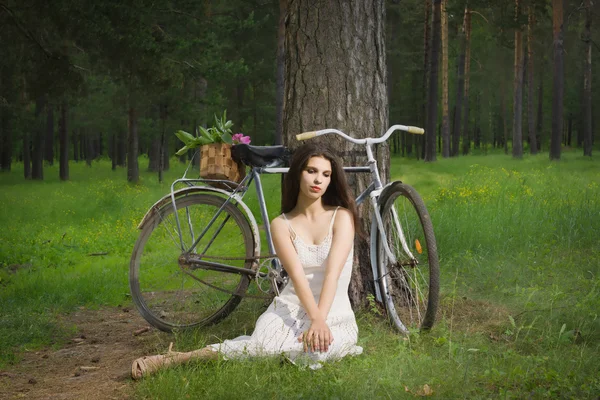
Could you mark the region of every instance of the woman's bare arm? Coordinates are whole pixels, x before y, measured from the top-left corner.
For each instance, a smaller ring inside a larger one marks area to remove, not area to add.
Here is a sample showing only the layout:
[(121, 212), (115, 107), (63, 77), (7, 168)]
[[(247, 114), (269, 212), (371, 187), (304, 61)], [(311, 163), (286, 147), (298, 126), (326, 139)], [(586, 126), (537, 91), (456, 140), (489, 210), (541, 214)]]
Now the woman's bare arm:
[(339, 209), (334, 222), (332, 243), (330, 251), (325, 263), (325, 276), (318, 307), (322, 314), (327, 317), (333, 302), (337, 288), (338, 281), (345, 263), (354, 243), (354, 227), (352, 214), (347, 209)]

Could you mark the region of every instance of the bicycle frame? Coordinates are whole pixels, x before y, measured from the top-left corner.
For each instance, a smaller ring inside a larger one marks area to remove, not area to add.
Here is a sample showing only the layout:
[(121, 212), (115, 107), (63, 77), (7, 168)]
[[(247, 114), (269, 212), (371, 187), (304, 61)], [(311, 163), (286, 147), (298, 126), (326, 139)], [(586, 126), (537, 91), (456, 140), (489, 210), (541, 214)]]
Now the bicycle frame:
[[(171, 186), (171, 202), (175, 211), (176, 205), (175, 201), (176, 197), (175, 184), (182, 183), (193, 187), (198, 183), (218, 182), (235, 185), (233, 192), (215, 189), (206, 187), (206, 190), (215, 191), (227, 196), (226, 200), (196, 239), (193, 235), (193, 229), (190, 229), (192, 236), (193, 243), (190, 248), (185, 249), (178, 212), (174, 213), (182, 252), (191, 254), (221, 213), (227, 203), (234, 202), (242, 207), (251, 222), (258, 248), (258, 253), (260, 257), (260, 236), (254, 228), (257, 224), (249, 207), (242, 201), (253, 181), (257, 195), (269, 253), (275, 255), (267, 208), (264, 196), (261, 179), (261, 174), (280, 174), (289, 172), (289, 168), (253, 167), (250, 172), (239, 184), (227, 181), (185, 178), (187, 168), (183, 178), (175, 180)], [(371, 249), (375, 248), (378, 232), (382, 241), (385, 253), (391, 263), (396, 263), (396, 258), (389, 247), (380, 212), (378, 201), (381, 194), (385, 189), (380, 178), (377, 162), (373, 154), (372, 145), (377, 142), (367, 140), (359, 144), (364, 144), (367, 155), (367, 166), (360, 167), (344, 167), (345, 171), (351, 173), (371, 173), (371, 183), (365, 190), (356, 197), (356, 204), (360, 205), (369, 197), (374, 217), (371, 228)], [(241, 268), (201, 259), (227, 221), (226, 218), (217, 229), (202, 252), (196, 252), (188, 261), (200, 268), (205, 267), (226, 272), (244, 274), (256, 278), (259, 274), (255, 265), (250, 269)], [(277, 282), (283, 269), (278, 258), (274, 257), (269, 269), (268, 276), (277, 295), (279, 295)], [(392, 214), (400, 239), (403, 249), (410, 258), (415, 259), (407, 244), (396, 210), (392, 208)], [(371, 259), (373, 275), (375, 280), (380, 279), (376, 261), (376, 255), (372, 254)], [(382, 301), (379, 285), (375, 285), (377, 301)], [(193, 226), (188, 212), (188, 226)]]

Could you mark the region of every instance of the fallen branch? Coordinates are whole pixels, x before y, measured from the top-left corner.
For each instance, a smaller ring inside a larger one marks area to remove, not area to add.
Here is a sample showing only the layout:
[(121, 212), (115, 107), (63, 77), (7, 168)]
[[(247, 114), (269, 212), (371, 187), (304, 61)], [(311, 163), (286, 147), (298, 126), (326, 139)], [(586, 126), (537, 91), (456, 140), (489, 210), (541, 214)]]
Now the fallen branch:
[(147, 327), (142, 328), (137, 330), (133, 332), (133, 336), (137, 336), (149, 331), (150, 331), (150, 327), (147, 326)]
[(100, 256), (107, 255), (110, 253), (106, 252), (99, 252), (95, 253), (91, 253), (87, 255), (89, 256)]

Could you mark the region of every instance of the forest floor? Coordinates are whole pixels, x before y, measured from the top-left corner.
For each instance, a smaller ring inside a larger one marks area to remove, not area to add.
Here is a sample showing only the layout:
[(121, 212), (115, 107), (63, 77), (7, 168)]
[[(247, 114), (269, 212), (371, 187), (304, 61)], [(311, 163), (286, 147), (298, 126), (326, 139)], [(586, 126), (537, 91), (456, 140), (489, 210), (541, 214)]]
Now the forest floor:
[(82, 307), (79, 311), (66, 315), (61, 323), (67, 325), (74, 325), (78, 328), (69, 343), (59, 349), (48, 348), (22, 353), (22, 360), (17, 364), (0, 370), (0, 399), (51, 399), (55, 400), (78, 399), (126, 399), (131, 397), (134, 392), (130, 375), (132, 361), (136, 358), (147, 354), (144, 350), (150, 348), (149, 342), (155, 341), (156, 335), (164, 335), (153, 328), (140, 334), (134, 335), (148, 326), (136, 310), (125, 307), (91, 310)]

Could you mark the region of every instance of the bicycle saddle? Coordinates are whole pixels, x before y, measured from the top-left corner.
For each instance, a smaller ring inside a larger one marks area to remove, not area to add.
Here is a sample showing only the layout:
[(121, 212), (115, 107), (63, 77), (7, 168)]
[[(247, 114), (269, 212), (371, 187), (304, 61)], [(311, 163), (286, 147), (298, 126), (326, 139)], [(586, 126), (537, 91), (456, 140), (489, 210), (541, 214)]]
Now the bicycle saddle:
[(289, 160), (290, 152), (287, 148), (281, 145), (275, 146), (253, 146), (245, 144), (238, 144), (231, 147), (232, 158), (237, 161), (240, 161), (246, 165), (254, 167), (276, 167), (284, 165)]

